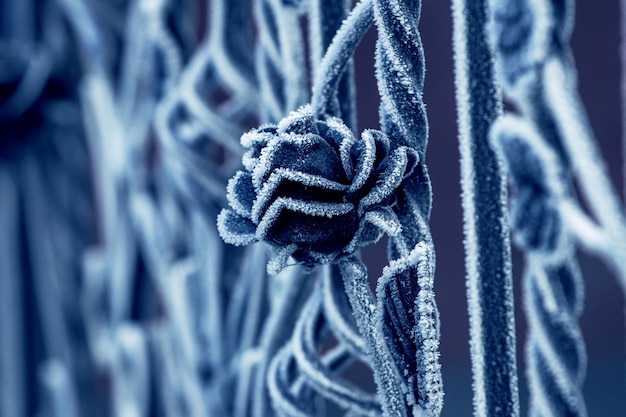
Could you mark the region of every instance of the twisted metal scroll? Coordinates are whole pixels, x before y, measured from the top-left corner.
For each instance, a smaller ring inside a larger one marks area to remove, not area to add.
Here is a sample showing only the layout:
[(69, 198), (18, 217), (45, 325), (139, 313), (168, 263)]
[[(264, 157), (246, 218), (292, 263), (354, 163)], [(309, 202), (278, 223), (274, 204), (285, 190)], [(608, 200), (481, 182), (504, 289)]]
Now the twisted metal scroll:
[(397, 198), (398, 213), (404, 229), (402, 235), (403, 239), (393, 241), (397, 252), (393, 257), (406, 256), (419, 241), (431, 241), (430, 233), (427, 225), (430, 217), (431, 201), (431, 188), (425, 161), (428, 133), (428, 126), (423, 98), (423, 92), (425, 68), (423, 48), (418, 29), (421, 7), (420, 0), (374, 1), (374, 15), (379, 34), (377, 41), (376, 54), (377, 81), (381, 97), (380, 117), (382, 130), (389, 136), (393, 147), (404, 145), (416, 149), (420, 157), (420, 163), (416, 171), (404, 184), (404, 192)]
[[(368, 362), (367, 348), (356, 327), (349, 302), (342, 284), (342, 274), (337, 266), (326, 266), (314, 290), (302, 311), (290, 341), (272, 360), (268, 374), (268, 384), (275, 411), (281, 416), (310, 416), (319, 415), (320, 410), (314, 407), (316, 395), (333, 402), (350, 414), (369, 416), (381, 416), (380, 403), (376, 395), (366, 392), (341, 376), (341, 372), (356, 360)], [(323, 354), (319, 352), (319, 346), (333, 336), (337, 344)]]
[[(492, 31), (497, 53), (497, 64), (505, 92), (522, 111), (523, 118), (506, 116), (496, 122), (492, 129), (493, 141), (505, 157), (516, 193), (513, 203), (512, 220), (518, 242), (527, 252), (527, 269), (524, 286), (526, 310), (530, 329), (527, 344), (527, 371), (530, 394), (530, 411), (532, 415), (566, 415), (587, 416), (582, 391), (586, 362), (584, 343), (577, 321), (582, 309), (582, 283), (575, 258), (575, 249), (570, 237), (572, 230), (563, 210), (564, 206), (572, 207), (573, 194), (571, 180), (579, 158), (580, 148), (573, 152), (571, 141), (578, 139), (562, 124), (568, 120), (586, 131), (586, 126), (580, 126), (582, 113), (575, 109), (576, 117), (570, 110), (578, 104), (577, 100), (553, 102), (554, 89), (560, 95), (572, 88), (568, 81), (574, 71), (572, 57), (567, 44), (573, 21), (573, 5), (569, 2), (535, 0), (531, 1), (494, 2)], [(566, 72), (557, 75), (550, 69), (555, 67)], [(604, 203), (595, 200), (596, 207)], [(602, 206), (599, 211), (607, 213)]]
[(526, 310), (530, 322), (534, 323), (527, 346), (528, 374), (531, 400), (530, 407), (531, 415), (554, 416), (586, 416), (584, 399), (580, 388), (584, 382), (586, 359), (582, 335), (577, 320), (582, 311), (582, 286), (581, 277), (576, 264), (571, 258), (561, 264), (546, 266), (538, 262), (529, 261), (528, 276), (525, 280)]
[(582, 391), (586, 362), (585, 350), (582, 335), (577, 322), (582, 310), (582, 282), (575, 258), (574, 247), (558, 214), (558, 201), (565, 193), (563, 169), (555, 152), (544, 143), (539, 133), (523, 120), (507, 116), (497, 121), (493, 128), (493, 141), (505, 157), (516, 192), (513, 202), (512, 217), (517, 240), (526, 253), (527, 263), (524, 288), (525, 303), (529, 326), (527, 346), (527, 372), (530, 395), (531, 414), (554, 416), (566, 415), (585, 416), (586, 412)]
[[(402, 234), (391, 239), (389, 256), (393, 260), (378, 284), (378, 319), (390, 354), (396, 365), (396, 376), (401, 382), (406, 407), (414, 414), (436, 416), (441, 412), (443, 397), (441, 377), (438, 360), (439, 318), (432, 288), (434, 273), (434, 252), (428, 224), (431, 206), (431, 188), (425, 161), (428, 131), (425, 107), (422, 100), (424, 79), (424, 53), (418, 29), (421, 7), (421, 1), (392, 0), (394, 1), (374, 1), (374, 15), (379, 34), (377, 41), (376, 62), (378, 87), (381, 94), (381, 127), (390, 139), (392, 147), (405, 145), (417, 150), (420, 160), (414, 171), (405, 178), (401, 190), (395, 198), (395, 210), (402, 225)], [(392, 410), (399, 415), (404, 414), (399, 410)]]

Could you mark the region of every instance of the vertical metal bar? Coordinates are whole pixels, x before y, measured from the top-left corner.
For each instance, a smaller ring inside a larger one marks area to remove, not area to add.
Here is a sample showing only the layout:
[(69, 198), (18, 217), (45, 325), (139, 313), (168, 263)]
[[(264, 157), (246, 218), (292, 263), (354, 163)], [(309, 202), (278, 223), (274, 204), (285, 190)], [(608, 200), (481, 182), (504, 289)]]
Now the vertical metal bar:
[(519, 416), (519, 406), (514, 322), (510, 243), (506, 206), (506, 183), (502, 168), (489, 144), (488, 137), (490, 126), (502, 111), (500, 91), (495, 81), (493, 54), (486, 35), (485, 28), (489, 18), (488, 0), (453, 0), (456, 93), (459, 128), (465, 233), (467, 284), (470, 324), (470, 338), (474, 387), (474, 416)]

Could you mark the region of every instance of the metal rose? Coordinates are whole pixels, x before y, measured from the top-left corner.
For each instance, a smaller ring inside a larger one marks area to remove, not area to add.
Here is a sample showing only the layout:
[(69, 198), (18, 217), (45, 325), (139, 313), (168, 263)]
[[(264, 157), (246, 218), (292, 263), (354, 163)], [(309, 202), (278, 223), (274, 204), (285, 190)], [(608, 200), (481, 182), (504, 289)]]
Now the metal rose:
[(312, 107), (307, 105), (291, 113), (276, 125), (265, 125), (244, 134), (240, 141), (247, 150), (243, 158), (244, 170), (238, 171), (228, 184), (227, 197), (231, 208), (222, 210), (218, 218), (219, 233), (228, 244), (244, 245), (263, 240), (280, 249), (267, 266), (271, 274), (281, 271), (290, 255), (299, 263), (312, 267), (318, 264), (329, 263), (341, 256), (354, 252), (358, 247), (377, 241), (384, 232), (395, 237), (402, 227), (391, 208), (394, 192), (416, 165), (419, 157), (414, 150), (403, 146), (392, 150), (385, 134), (376, 130), (364, 130), (360, 141), (340, 119), (331, 117), (323, 121), (316, 119)]

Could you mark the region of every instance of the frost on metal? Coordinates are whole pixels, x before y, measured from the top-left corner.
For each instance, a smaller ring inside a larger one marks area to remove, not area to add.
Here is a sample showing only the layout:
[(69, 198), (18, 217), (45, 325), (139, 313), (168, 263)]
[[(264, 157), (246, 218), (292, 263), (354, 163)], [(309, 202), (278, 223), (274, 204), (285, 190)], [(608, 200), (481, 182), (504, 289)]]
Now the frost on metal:
[[(443, 390), (440, 372), (439, 355), (439, 315), (434, 296), (433, 282), (435, 261), (432, 246), (420, 242), (408, 257), (393, 261), (385, 269), (378, 285), (378, 309), (380, 331), (389, 342), (389, 348), (399, 373), (406, 380), (408, 391), (406, 395), (410, 404), (417, 403), (431, 414), (438, 415), (443, 405)], [(417, 285), (410, 285), (414, 278), (417, 277)]]
[[(574, 21), (573, 2), (537, 0), (525, 2), (494, 1), (492, 35), (496, 49), (497, 65), (505, 93), (520, 111), (520, 116), (504, 116), (495, 123), (492, 130), (492, 140), (505, 160), (513, 187), (511, 222), (516, 240), (526, 254), (526, 272), (524, 290), (524, 301), (529, 328), (527, 343), (527, 377), (530, 395), (530, 412), (537, 414), (586, 416), (587, 412), (582, 390), (586, 366), (585, 346), (578, 323), (582, 308), (583, 285), (576, 261), (575, 242), (604, 258), (617, 271), (623, 285), (624, 269), (623, 257), (615, 254), (612, 246), (623, 252), (625, 239), (624, 214), (605, 172), (604, 163), (599, 156), (576, 89), (576, 71), (569, 45), (569, 39)], [(578, 182), (582, 194), (590, 205), (594, 219), (590, 218), (581, 207), (574, 192), (573, 179)], [(518, 29), (509, 30), (509, 24)]]
[(585, 416), (586, 408), (581, 389), (585, 374), (586, 354), (578, 319), (582, 311), (583, 286), (573, 250), (573, 246), (559, 211), (560, 202), (567, 198), (565, 170), (556, 153), (546, 144), (537, 130), (525, 120), (511, 116), (504, 116), (493, 125), (492, 140), (505, 159), (514, 189), (511, 214), (511, 221), (518, 245), (525, 250), (527, 260), (524, 290), (524, 302), (530, 330), (527, 345), (527, 370), (531, 409), (536, 413)]
[(289, 256), (308, 267), (331, 262), (343, 255), (350, 254), (362, 246), (378, 241), (384, 232), (396, 236), (402, 228), (389, 205), (392, 194), (417, 163), (417, 154), (406, 146), (391, 150), (387, 137), (381, 131), (367, 130), (358, 141), (352, 132), (340, 119), (316, 120), (312, 107), (306, 106), (291, 113), (276, 125), (266, 125), (245, 134), (241, 141), (248, 150), (244, 156), (245, 171), (240, 171), (229, 181), (227, 198), (232, 209), (222, 211), (218, 220), (218, 228), (226, 242), (242, 246), (257, 241), (264, 241), (279, 247), (276, 256), (270, 263), (270, 271), (274, 274), (284, 267)]
[(461, 177), (467, 277), (466, 282), (467, 290), (473, 377), (473, 395), (474, 414), (478, 416), (519, 415), (519, 408), (513, 303), (513, 285), (511, 273), (511, 255), (506, 204), (507, 193), (502, 164), (489, 145), (489, 129), (501, 111), (501, 96), (495, 77), (496, 69), (494, 63), (492, 47), (487, 36), (486, 28), (490, 19), (491, 4), (487, 1), (460, 1), (453, 2), (456, 91), (461, 161)]
[[(446, 247), (434, 245), (429, 226), (433, 197), (427, 161), (429, 130), (424, 95), (429, 45), (421, 45), (421, 0), (19, 0), (0, 0), (0, 416), (5, 417), (206, 417), (333, 416), (436, 417), (445, 411), (440, 344), (440, 319), (437, 306), (435, 257), (447, 263)], [(626, 226), (623, 209), (608, 180), (576, 89), (576, 73), (568, 39), (575, 21), (571, 1), (526, 0), (454, 1), (454, 45), (461, 158), (475, 415), (519, 416), (508, 225), (525, 256), (524, 303), (529, 325), (525, 379), (529, 385), (531, 414), (584, 416), (585, 345), (577, 322), (582, 312), (583, 285), (576, 259), (577, 246), (600, 256), (615, 270), (626, 289)], [(380, 98), (379, 129), (357, 130), (356, 71), (372, 71)], [(360, 251), (385, 236), (389, 242), (382, 277), (371, 277)], [(376, 35), (375, 67), (355, 65), (355, 52), (369, 30)], [(501, 90), (518, 112), (502, 117)], [(375, 388), (365, 389), (353, 370), (369, 373)], [(588, 215), (573, 192), (574, 180), (589, 205)], [(506, 170), (511, 193), (507, 210)]]

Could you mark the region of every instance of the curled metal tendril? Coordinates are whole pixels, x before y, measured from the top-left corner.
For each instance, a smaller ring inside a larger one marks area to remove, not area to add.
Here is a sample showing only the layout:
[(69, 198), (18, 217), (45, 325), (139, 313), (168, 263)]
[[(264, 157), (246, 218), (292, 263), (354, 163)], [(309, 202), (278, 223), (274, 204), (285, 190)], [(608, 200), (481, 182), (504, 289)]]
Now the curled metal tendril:
[(421, 6), (421, 1), (392, 0), (390, 1), (374, 1), (374, 15), (379, 33), (377, 40), (376, 55), (377, 80), (381, 98), (381, 106), (380, 113), (382, 130), (389, 136), (393, 147), (405, 145), (417, 150), (420, 157), (420, 164), (410, 179), (405, 182), (404, 190), (398, 197), (398, 209), (405, 231), (401, 238), (393, 239), (400, 256), (406, 256), (415, 245), (423, 239), (430, 240), (430, 233), (427, 226), (431, 205), (431, 187), (426, 166), (424, 162), (428, 135), (428, 126), (423, 98), (424, 73), (425, 69), (423, 49), (417, 26), (419, 21)]
[(528, 364), (527, 373), (529, 381), (531, 415), (556, 416), (566, 415), (573, 416), (587, 416), (581, 389), (585, 377), (586, 356), (581, 331), (578, 324), (578, 318), (582, 310), (582, 280), (576, 264), (571, 260), (566, 260), (560, 264), (546, 266), (531, 260), (529, 263), (525, 285), (527, 315), (532, 325), (527, 346)]
[[(438, 313), (432, 292), (432, 282), (434, 271), (434, 254), (430, 244), (432, 240), (428, 225), (431, 203), (431, 189), (427, 169), (424, 162), (428, 135), (428, 126), (424, 104), (422, 98), (424, 82), (424, 53), (418, 29), (421, 7), (421, 1), (392, 0), (388, 1), (374, 1), (374, 17), (379, 32), (376, 51), (376, 62), (378, 87), (381, 95), (381, 127), (390, 139), (392, 147), (404, 145), (416, 150), (420, 158), (418, 166), (404, 182), (397, 195), (395, 208), (404, 230), (399, 236), (392, 238), (390, 257), (395, 260), (378, 283), (378, 296), (379, 320), (384, 321), (382, 327), (385, 331), (385, 349), (394, 358), (396, 378), (400, 379), (406, 403), (415, 413), (424, 412), (430, 415), (439, 415), (442, 406), (441, 375), (438, 363)], [(399, 410), (394, 410), (399, 416), (403, 413)]]
[(254, 5), (256, 20), (259, 30), (259, 45), (257, 49), (256, 66), (259, 87), (263, 103), (260, 109), (262, 122), (275, 122), (281, 119), (284, 115), (306, 103), (307, 99), (305, 75), (305, 63), (302, 51), (302, 42), (297, 10), (290, 6), (281, 4), (278, 0), (256, 0)]
[[(256, 116), (255, 99), (258, 95), (255, 79), (251, 79), (251, 64), (241, 57), (244, 53), (238, 49), (228, 48), (228, 39), (232, 38), (235, 25), (229, 25), (222, 22), (235, 16), (244, 21), (246, 16), (240, 16), (239, 7), (232, 2), (216, 1), (212, 5), (212, 29), (207, 39), (202, 43), (178, 78), (176, 89), (169, 90), (157, 109), (155, 122), (164, 151), (164, 161), (173, 182), (188, 199), (190, 203), (212, 211), (225, 205), (225, 183), (238, 165), (242, 154), (238, 139), (247, 127), (247, 123)], [(245, 37), (238, 32), (237, 37)], [(227, 98), (218, 97), (225, 94)]]
[[(268, 381), (271, 396), (275, 410), (282, 416), (312, 416), (316, 412), (311, 407), (312, 395), (321, 397), (336, 404), (341, 408), (365, 416), (381, 416), (381, 409), (376, 394), (368, 393), (341, 377), (341, 372), (352, 363), (359, 360), (366, 361), (364, 341), (359, 336), (346, 299), (340, 276), (332, 273), (331, 267), (325, 267), (324, 273), (302, 311), (290, 341), (272, 361), (268, 374)], [(319, 345), (332, 336), (338, 344), (321, 354)]]
[(530, 330), (527, 343), (528, 378), (531, 414), (551, 416), (562, 415), (587, 416), (582, 390), (586, 360), (584, 345), (578, 322), (581, 311), (582, 283), (575, 259), (574, 246), (566, 237), (568, 233), (560, 207), (564, 201), (571, 201), (570, 179), (573, 174), (572, 159), (577, 157), (567, 147), (572, 138), (559, 127), (568, 107), (576, 106), (575, 101), (558, 106), (550, 102), (550, 89), (552, 85), (562, 86), (559, 81), (549, 76), (546, 70), (556, 62), (569, 73), (574, 71), (567, 42), (571, 31), (573, 7), (570, 1), (533, 0), (508, 2), (498, 1), (494, 3), (492, 33), (497, 53), (497, 63), (505, 92), (522, 111), (523, 119), (505, 116), (494, 125), (492, 132), (505, 158), (516, 190), (512, 219), (518, 242), (527, 252), (527, 269), (525, 281), (525, 301)]

